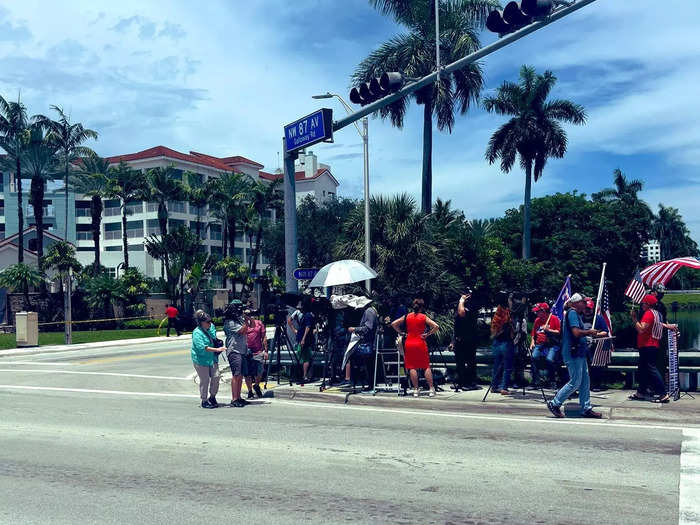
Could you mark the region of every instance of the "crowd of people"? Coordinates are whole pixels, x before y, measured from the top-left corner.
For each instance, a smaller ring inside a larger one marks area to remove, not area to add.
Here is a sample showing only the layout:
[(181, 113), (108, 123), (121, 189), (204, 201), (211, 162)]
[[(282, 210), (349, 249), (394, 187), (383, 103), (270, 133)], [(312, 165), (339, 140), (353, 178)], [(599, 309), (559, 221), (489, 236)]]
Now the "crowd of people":
[[(536, 303), (530, 311), (534, 317), (532, 328), (528, 329), (527, 297), (518, 294), (503, 295), (491, 319), (490, 330), (493, 365), (490, 389), (502, 395), (510, 395), (514, 382), (523, 387), (525, 366), (530, 363), (532, 388), (552, 388), (557, 393), (546, 405), (556, 418), (564, 417), (561, 407), (577, 391), (582, 417), (600, 418), (601, 414), (593, 409), (589, 393), (602, 387), (604, 367), (591, 365), (595, 348), (607, 349), (611, 343), (605, 319), (594, 314), (595, 306), (592, 300), (576, 292), (565, 304), (562, 319), (555, 315), (547, 302)], [(241, 397), (242, 385), (245, 379), (249, 399), (263, 396), (260, 386), (264, 373), (264, 365), (269, 359), (265, 326), (236, 300), (228, 306), (233, 311), (240, 310), (242, 314), (225, 315), (224, 325), (225, 341), (218, 340), (210, 315), (200, 310), (195, 315), (197, 326), (192, 335), (192, 360), (199, 379), (201, 407), (216, 408), (220, 376), (218, 365), (218, 355), (224, 354), (231, 370), (232, 406), (243, 407), (250, 403)], [(434, 397), (436, 392), (427, 340), (440, 328), (426, 313), (425, 301), (417, 296), (409, 308), (395, 304), (385, 321), (398, 335), (396, 343), (402, 354), (403, 367), (414, 397), (421, 395), (420, 380), (424, 379), (429, 397)], [(629, 399), (667, 403), (670, 397), (656, 363), (664, 329), (677, 330), (676, 325), (666, 323), (662, 287), (657, 287), (645, 296), (641, 304), (641, 318), (632, 310), (639, 352), (637, 391)], [(381, 320), (371, 298), (359, 298), (360, 321), (353, 326), (342, 310), (338, 310), (330, 321), (331, 360), (337, 365), (341, 362), (339, 387), (350, 385), (353, 365), (373, 363), (376, 337)], [(456, 369), (453, 387), (457, 390), (480, 390), (476, 363), (478, 311), (470, 305), (471, 293), (459, 297), (455, 311), (453, 339), (450, 347), (454, 352)], [(317, 324), (310, 297), (304, 296), (297, 308), (287, 317), (289, 340), (295, 343), (295, 355), (303, 374), (302, 383), (311, 381), (311, 369)], [(351, 339), (355, 344), (351, 360), (343, 355)]]

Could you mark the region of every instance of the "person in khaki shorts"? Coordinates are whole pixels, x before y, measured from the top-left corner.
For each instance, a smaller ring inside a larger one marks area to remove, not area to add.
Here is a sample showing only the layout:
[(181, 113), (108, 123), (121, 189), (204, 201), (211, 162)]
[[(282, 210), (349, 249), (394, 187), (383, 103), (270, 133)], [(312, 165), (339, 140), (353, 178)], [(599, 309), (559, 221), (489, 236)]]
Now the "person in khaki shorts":
[(220, 377), (218, 369), (218, 355), (224, 349), (214, 347), (216, 336), (216, 330), (208, 314), (199, 309), (195, 314), (197, 325), (192, 335), (191, 357), (195, 370), (199, 377), (199, 384), (201, 403), (202, 408), (211, 409), (219, 407), (215, 397), (218, 392)]

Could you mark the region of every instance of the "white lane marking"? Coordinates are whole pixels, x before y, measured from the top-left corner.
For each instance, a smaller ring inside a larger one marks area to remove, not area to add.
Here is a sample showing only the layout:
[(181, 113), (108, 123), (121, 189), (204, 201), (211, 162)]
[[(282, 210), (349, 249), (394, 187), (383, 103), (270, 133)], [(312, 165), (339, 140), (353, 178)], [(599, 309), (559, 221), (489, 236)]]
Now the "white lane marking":
[(598, 426), (621, 428), (639, 428), (659, 430), (683, 431), (686, 427), (659, 425), (627, 424), (623, 423), (613, 423), (608, 420), (597, 422), (578, 419), (554, 419), (543, 413), (542, 419), (535, 416), (529, 418), (519, 417), (496, 416), (468, 413), (440, 412), (428, 410), (412, 410), (344, 405), (331, 403), (286, 401), (275, 399), (273, 403), (292, 405), (308, 409), (312, 405), (316, 407), (330, 409), (363, 411), (393, 414), (397, 413), (414, 416), (423, 416), (446, 417), (466, 419), (488, 420), (551, 424), (558, 425), (575, 425)]
[(52, 362), (30, 361), (8, 361), (0, 360), (0, 362), (3, 366), (10, 365), (26, 365), (49, 366), (76, 366), (76, 363), (66, 362)]
[(700, 524), (700, 430), (691, 430), (687, 429), (683, 431), (683, 439), (680, 460), (679, 508), (679, 525)]
[(152, 375), (131, 374), (119, 373), (95, 372), (79, 371), (57, 370), (43, 370), (21, 369), (0, 369), (0, 372), (12, 372), (35, 373), (62, 374), (92, 375), (103, 376), (128, 377), (139, 378), (177, 380), (192, 380), (191, 377), (158, 376)]
[(166, 393), (148, 392), (137, 392), (109, 390), (53, 387), (46, 387), (19, 385), (0, 385), (0, 389), (16, 390), (45, 391), (59, 391), (85, 393), (102, 394), (129, 396), (167, 397), (188, 398), (199, 398), (199, 395), (189, 394)]

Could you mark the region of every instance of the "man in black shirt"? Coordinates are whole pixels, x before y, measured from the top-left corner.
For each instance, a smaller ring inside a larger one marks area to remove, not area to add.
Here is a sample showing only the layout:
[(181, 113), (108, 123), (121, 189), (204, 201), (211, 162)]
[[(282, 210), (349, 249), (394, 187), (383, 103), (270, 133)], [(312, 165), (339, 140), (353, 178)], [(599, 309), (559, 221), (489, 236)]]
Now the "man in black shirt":
[(476, 368), (477, 330), (477, 312), (471, 310), (467, 307), (467, 303), (471, 297), (471, 293), (460, 296), (454, 323), (454, 340), (453, 347), (457, 371), (457, 381), (458, 387), (464, 390), (478, 390)]

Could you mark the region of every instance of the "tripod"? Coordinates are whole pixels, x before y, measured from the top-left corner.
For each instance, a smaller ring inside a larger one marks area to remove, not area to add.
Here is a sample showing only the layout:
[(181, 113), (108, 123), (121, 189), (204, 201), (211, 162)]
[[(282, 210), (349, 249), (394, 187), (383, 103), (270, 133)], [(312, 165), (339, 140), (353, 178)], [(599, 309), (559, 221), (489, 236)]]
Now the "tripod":
[[(292, 367), (298, 371), (300, 371), (300, 364), (298, 358), (293, 350), (294, 347), (289, 339), (284, 323), (278, 322), (275, 327), (275, 334), (273, 339), (272, 350), (268, 365), (268, 373), (265, 381), (264, 388), (267, 389), (267, 382), (269, 378), (269, 369), (272, 359), (272, 355), (276, 354), (277, 372), (277, 384), (280, 385), (281, 371), (281, 358), (282, 346), (286, 346), (287, 352), (291, 359)], [(289, 385), (292, 386), (292, 372), (289, 375)]]
[[(499, 368), (494, 371), (493, 377), (491, 383), (488, 388), (481, 402), (485, 402), (489, 393), (492, 390), (493, 378), (499, 377), (505, 365), (503, 362), (499, 366)], [(532, 352), (528, 345), (521, 345), (521, 350), (523, 346), (527, 349), (527, 352), (530, 358), (530, 362), (532, 363)], [(544, 403), (547, 404), (547, 399), (542, 386), (540, 386), (540, 389)], [(522, 388), (522, 394), (524, 398), (526, 395), (524, 384)]]

